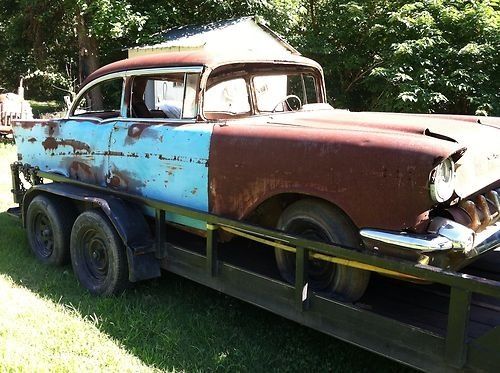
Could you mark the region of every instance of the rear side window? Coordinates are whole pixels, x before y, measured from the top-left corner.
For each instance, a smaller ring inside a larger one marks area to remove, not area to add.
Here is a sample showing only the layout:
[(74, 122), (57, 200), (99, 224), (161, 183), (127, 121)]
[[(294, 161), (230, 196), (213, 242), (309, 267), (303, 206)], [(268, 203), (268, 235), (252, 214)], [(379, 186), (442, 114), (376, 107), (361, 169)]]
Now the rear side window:
[(120, 112), (123, 86), (123, 78), (118, 78), (114, 79), (106, 80), (95, 85), (85, 92), (85, 93), (79, 100), (73, 113), (73, 115), (86, 116), (102, 116), (105, 114), (109, 116), (119, 116)]
[(129, 112), (129, 116), (135, 118), (159, 118), (182, 119), (191, 119), (196, 118), (197, 112), (197, 94), (199, 83), (199, 73), (168, 73), (156, 76), (138, 76), (133, 79), (132, 86)]

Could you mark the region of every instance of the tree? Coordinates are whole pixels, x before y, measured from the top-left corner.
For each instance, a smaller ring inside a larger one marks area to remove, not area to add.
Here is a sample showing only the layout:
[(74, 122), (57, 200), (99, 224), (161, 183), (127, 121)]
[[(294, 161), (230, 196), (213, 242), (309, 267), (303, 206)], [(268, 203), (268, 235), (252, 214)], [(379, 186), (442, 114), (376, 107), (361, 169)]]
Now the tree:
[(402, 111), (500, 115), (500, 4), (499, 0), (423, 0), (417, 1), (385, 0), (195, 0), (188, 2), (181, 0), (145, 0), (138, 2), (127, 0), (0, 0), (0, 84), (11, 90), (16, 87), (20, 76), (29, 77), (30, 93), (47, 99), (60, 93), (54, 86), (70, 91), (98, 66), (126, 56), (122, 48), (161, 41), (161, 32), (172, 27), (189, 24), (202, 24), (227, 18), (256, 14), (304, 54), (320, 62), (324, 68), (329, 98), (335, 106), (357, 110)]
[(116, 59), (116, 55), (122, 54), (121, 46), (128, 41), (127, 35), (140, 29), (144, 21), (142, 16), (130, 10), (130, 5), (125, 2), (114, 0), (37, 0), (33, 1), (23, 0), (15, 2), (1, 0), (0, 7), (3, 11), (2, 30), (7, 37), (0, 43), (0, 76), (10, 87), (14, 84), (12, 76), (23, 76), (34, 79), (40, 76), (45, 84), (34, 85), (38, 90), (37, 95), (47, 98), (46, 90), (55, 93), (53, 85), (69, 91), (74, 91), (77, 85), (99, 66), (101, 58), (106, 62)]
[(373, 103), (374, 107), (386, 110), (399, 110), (477, 114), (500, 114), (500, 10), (498, 1), (423, 1), (404, 5), (390, 13), (388, 19), (390, 27), (386, 37), (393, 42), (383, 55), (384, 63), (372, 72), (367, 82), (380, 92), (381, 98)]
[(358, 110), (374, 110), (428, 112), (444, 112), (470, 114), (493, 114), (500, 115), (499, 74), (500, 9), (498, 0), (471, 1), (463, 0), (454, 1), (448, 0), (396, 1), (380, 0), (350, 1), (303, 0), (301, 9), (304, 14), (301, 20), (291, 32), (291, 38), (305, 54), (321, 62), (324, 68), (331, 100), (338, 106)]

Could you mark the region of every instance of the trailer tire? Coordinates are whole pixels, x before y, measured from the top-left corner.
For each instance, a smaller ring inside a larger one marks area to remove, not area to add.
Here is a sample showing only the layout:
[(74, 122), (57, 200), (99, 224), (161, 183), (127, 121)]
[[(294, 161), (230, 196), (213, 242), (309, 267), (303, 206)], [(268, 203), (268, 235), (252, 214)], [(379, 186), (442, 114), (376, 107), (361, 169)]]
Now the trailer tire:
[(74, 224), (71, 234), (71, 242), (70, 249), (72, 266), (79, 283), (95, 295), (111, 296), (121, 293), (129, 286), (128, 275), (128, 264), (124, 245), (108, 218), (100, 210), (88, 210), (79, 215)]
[[(306, 238), (324, 242), (336, 243), (350, 247), (360, 247), (360, 239), (355, 227), (343, 212), (335, 207), (319, 200), (311, 199), (304, 199), (296, 202), (287, 207), (280, 216), (277, 226), (279, 230)], [(343, 300), (352, 302), (358, 300), (364, 293), (369, 282), (370, 272), (363, 270), (319, 260), (309, 259), (308, 264), (308, 279), (309, 285), (313, 290), (330, 291), (337, 297)], [(295, 254), (275, 248), (275, 257), (280, 274), (286, 281), (293, 284), (295, 280)]]
[(63, 265), (69, 262), (69, 252), (71, 228), (74, 221), (74, 210), (62, 200), (50, 196), (42, 195), (36, 195), (29, 204), (26, 214), (26, 225), (28, 241), (32, 251), (39, 261), (46, 264), (57, 265)]

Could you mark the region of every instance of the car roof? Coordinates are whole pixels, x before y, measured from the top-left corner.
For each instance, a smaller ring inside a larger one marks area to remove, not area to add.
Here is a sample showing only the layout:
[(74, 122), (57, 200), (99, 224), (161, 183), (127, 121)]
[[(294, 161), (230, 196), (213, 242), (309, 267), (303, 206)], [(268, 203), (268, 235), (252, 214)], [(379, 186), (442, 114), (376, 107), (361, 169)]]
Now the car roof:
[(240, 63), (247, 63), (298, 64), (313, 67), (321, 70), (321, 66), (314, 61), (298, 54), (294, 54), (287, 52), (275, 53), (277, 52), (265, 53), (261, 52), (235, 53), (213, 53), (198, 50), (196, 51), (168, 52), (155, 54), (150, 54), (126, 59), (111, 63), (100, 68), (88, 76), (82, 84), (81, 88), (96, 79), (108, 74), (132, 70), (171, 67), (204, 66), (213, 69), (225, 65)]

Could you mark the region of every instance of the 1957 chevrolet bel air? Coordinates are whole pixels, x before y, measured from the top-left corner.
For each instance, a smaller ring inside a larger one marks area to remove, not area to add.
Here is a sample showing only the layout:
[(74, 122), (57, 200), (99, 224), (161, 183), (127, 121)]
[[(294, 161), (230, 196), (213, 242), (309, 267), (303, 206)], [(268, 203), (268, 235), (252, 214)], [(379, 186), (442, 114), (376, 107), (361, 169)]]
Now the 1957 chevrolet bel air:
[[(113, 190), (119, 190), (277, 229), (315, 240), (338, 243), (349, 247), (377, 251), (381, 254), (450, 269), (460, 269), (485, 252), (500, 247), (500, 119), (485, 117), (380, 113), (358, 113), (334, 109), (327, 104), (322, 69), (316, 62), (298, 55), (212, 55), (207, 52), (179, 52), (133, 58), (113, 63), (98, 70), (87, 78), (65, 118), (51, 121), (19, 121), (14, 124), (13, 130), (20, 161), (33, 167)], [(311, 288), (333, 291), (348, 300), (358, 299), (366, 289), (371, 272), (311, 258), (308, 269)], [(48, 262), (59, 262), (57, 243), (30, 237), (30, 243), (37, 256)], [(282, 277), (292, 283), (295, 269), (294, 253), (275, 249), (276, 264)], [(167, 220), (192, 231), (204, 232), (205, 223), (169, 214)], [(36, 223), (40, 209), (33, 208), (26, 218)]]

